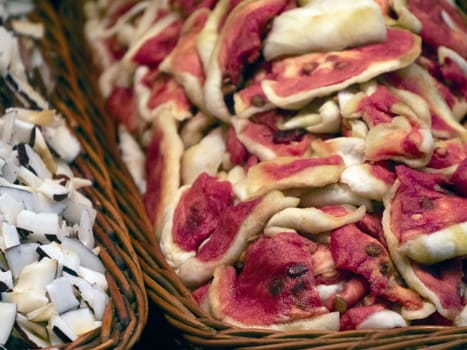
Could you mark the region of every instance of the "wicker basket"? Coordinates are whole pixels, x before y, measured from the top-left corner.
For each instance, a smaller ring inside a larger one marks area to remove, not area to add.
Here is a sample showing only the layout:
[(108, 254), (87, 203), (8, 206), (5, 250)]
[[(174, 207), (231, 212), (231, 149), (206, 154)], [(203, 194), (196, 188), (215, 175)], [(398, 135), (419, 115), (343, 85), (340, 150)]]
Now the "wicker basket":
[(105, 266), (110, 298), (102, 322), (102, 327), (77, 338), (74, 342), (59, 347), (65, 349), (130, 349), (138, 340), (146, 323), (148, 309), (147, 296), (141, 269), (120, 209), (115, 198), (109, 173), (103, 160), (103, 152), (98, 146), (91, 122), (83, 109), (84, 101), (75, 83), (75, 76), (60, 23), (52, 6), (46, 1), (38, 1), (36, 10), (31, 16), (33, 20), (41, 22), (45, 25), (45, 38), (39, 42), (46, 61), (56, 79), (56, 89), (47, 97), (53, 107), (62, 114), (80, 143), (82, 151), (71, 166), (77, 176), (92, 180), (93, 186), (86, 188), (83, 193), (92, 200), (97, 213), (94, 229), (96, 244), (101, 250), (100, 257)]
[[(106, 159), (112, 176), (112, 181), (121, 210), (126, 214), (125, 220), (132, 234), (134, 246), (143, 270), (148, 295), (155, 304), (164, 311), (166, 320), (182, 333), (184, 340), (181, 345), (186, 348), (247, 349), (314, 349), (323, 350), (356, 349), (394, 350), (399, 349), (467, 349), (467, 327), (417, 326), (387, 330), (361, 330), (337, 332), (321, 331), (280, 331), (238, 328), (216, 320), (202, 310), (192, 297), (190, 292), (181, 282), (173, 271), (167, 264), (158, 247), (154, 244), (155, 238), (147, 219), (144, 215), (144, 208), (137, 190), (123, 164), (114, 143), (116, 133), (110, 121), (106, 116), (96, 83), (97, 74), (89, 64), (92, 60), (89, 51), (84, 50), (85, 42), (82, 31), (83, 15), (79, 1), (69, 1), (60, 5), (59, 11), (73, 55), (73, 62), (79, 74), (79, 83), (88, 100), (87, 110), (97, 128), (96, 132), (107, 155)], [(158, 325), (147, 324), (157, 332)]]

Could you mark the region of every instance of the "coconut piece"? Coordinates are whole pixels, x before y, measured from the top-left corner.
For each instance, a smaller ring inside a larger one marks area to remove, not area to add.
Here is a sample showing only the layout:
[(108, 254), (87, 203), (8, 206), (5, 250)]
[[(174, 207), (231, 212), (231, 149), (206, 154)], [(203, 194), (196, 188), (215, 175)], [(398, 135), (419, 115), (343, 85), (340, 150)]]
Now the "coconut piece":
[(36, 127), (34, 135), (34, 143), (33, 148), (35, 152), (37, 152), (43, 160), (45, 165), (46, 165), (48, 170), (52, 173), (57, 173), (57, 163), (48, 146), (45, 139), (43, 134), (40, 129)]
[(0, 49), (0, 75), (6, 76), (9, 72), (13, 72), (18, 75), (25, 79), (25, 74), (24, 67), (20, 58), (19, 48), (17, 38), (14, 37), (13, 33), (9, 32), (2, 26), (0, 26), (0, 42), (2, 42)]
[(13, 278), (10, 270), (6, 270), (8, 271), (0, 271), (0, 292), (11, 291), (13, 288)]
[[(33, 205), (32, 210), (38, 213), (47, 213), (54, 214), (60, 216), (64, 211), (69, 201), (57, 201), (53, 200), (53, 201), (49, 200), (45, 195), (39, 192), (34, 192), (32, 198), (32, 203)], [(59, 217), (59, 222), (61, 220)]]
[(4, 220), (13, 225), (16, 225), (16, 217), (23, 207), (22, 203), (14, 199), (9, 193), (3, 192), (0, 196), (0, 211)]
[(43, 326), (37, 323), (33, 322), (29, 320), (25, 316), (21, 314), (17, 314), (16, 318), (16, 322), (22, 331), (23, 331), (27, 338), (40, 347), (44, 347), (48, 346), (48, 336), (47, 329)]
[(0, 325), (1, 323), (0, 332), (0, 345), (5, 345), (7, 342), (14, 324), (15, 323), (16, 309), (16, 305), (13, 303), (0, 302)]
[(93, 206), (91, 206), (86, 203), (82, 203), (74, 200), (70, 199), (67, 206), (63, 212), (63, 218), (68, 222), (72, 224), (79, 224), (81, 220), (81, 218), (82, 212), (87, 210), (91, 208)]
[(92, 310), (95, 316), (98, 321), (102, 321), (105, 311), (105, 307), (107, 303), (109, 298), (107, 294), (99, 288), (95, 286), (93, 286), (85, 280), (76, 276), (72, 281), (73, 285), (79, 293), (82, 299)]
[(102, 274), (105, 272), (105, 267), (101, 261), (95, 253), (78, 240), (69, 238), (64, 238), (62, 242), (62, 249), (65, 250), (71, 251), (75, 253), (79, 256), (80, 260), (80, 264), (81, 266), (95, 271)]
[(46, 286), (47, 292), (50, 299), (53, 304), (56, 311), (60, 314), (75, 308), (80, 305), (79, 300), (75, 296), (72, 288), (71, 279), (65, 276), (66, 277), (61, 277), (54, 280)]
[(36, 187), (37, 191), (45, 195), (48, 199), (56, 201), (61, 201), (67, 198), (70, 191), (70, 189), (60, 184), (60, 182), (52, 179), (46, 178)]
[(70, 342), (74, 340), (78, 337), (73, 331), (70, 327), (61, 317), (57, 315), (55, 316), (49, 320), (48, 328), (52, 330), (52, 331), (61, 341), (66, 342)]
[(79, 225), (78, 234), (78, 238), (83, 245), (89, 249), (94, 248), (95, 244), (94, 235), (92, 227), (96, 216), (96, 211), (93, 209), (86, 209), (82, 211)]
[(38, 110), (33, 110), (25, 108), (19, 108), (15, 107), (7, 110), (14, 110), (16, 113), (17, 122), (24, 122), (32, 125), (43, 126), (50, 125), (54, 121), (54, 117), (56, 112), (52, 109)]
[(83, 278), (85, 280), (92, 285), (97, 287), (104, 291), (108, 289), (108, 284), (106, 278), (104, 274), (88, 268), (81, 266), (79, 268), (79, 276)]
[(59, 226), (59, 221), (60, 219), (58, 215), (54, 213), (43, 213), (45, 212), (38, 213), (28, 210), (21, 210), (17, 217), (17, 227), (28, 230), (34, 232), (40, 232), (45, 234), (58, 235), (60, 231)]
[(11, 146), (1, 142), (0, 154), (0, 158), (2, 162), (2, 165), (0, 173), (5, 182), (12, 183), (16, 180), (18, 172), (18, 160), (16, 154), (17, 153), (12, 150)]
[(26, 314), (44, 306), (49, 303), (49, 299), (46, 297), (45, 292), (41, 294), (35, 291), (13, 291), (11, 292), (5, 292), (1, 294), (1, 299), (5, 302), (13, 303), (17, 305), (17, 311), (21, 313)]
[(41, 294), (45, 293), (46, 287), (49, 284), (54, 280), (57, 272), (57, 268), (58, 262), (54, 259), (44, 258), (39, 261), (36, 261), (30, 264), (25, 266), (22, 270), (19, 277), (16, 282), (16, 284), (13, 289), (15, 292), (28, 291), (34, 291)]
[(55, 315), (58, 313), (55, 310), (53, 303), (49, 303), (45, 305), (30, 312), (26, 315), (27, 319), (33, 322), (46, 322)]
[(36, 253), (36, 249), (40, 246), (36, 243), (25, 243), (10, 248), (5, 250), (5, 256), (9, 267), (15, 280), (20, 276), (20, 274), (24, 267), (38, 260), (39, 255)]
[(57, 126), (45, 128), (45, 137), (48, 143), (53, 150), (64, 160), (68, 162), (72, 162), (76, 158), (79, 153), (81, 149), (79, 142), (76, 138), (67, 127), (64, 123)]
[[(21, 142), (28, 142), (31, 138), (32, 132), (34, 128), (34, 124), (28, 123), (18, 119), (18, 113), (16, 109), (10, 109), (10, 108), (6, 110), (5, 114), (11, 114), (15, 116), (13, 127), (13, 131), (15, 135), (15, 139)], [(0, 127), (3, 131), (5, 120), (3, 117), (0, 121)]]
[(20, 166), (18, 169), (18, 179), (24, 184), (33, 188), (39, 187), (42, 181), (41, 180), (35, 173), (24, 166)]
[(80, 308), (80, 309), (69, 311), (61, 315), (60, 317), (69, 328), (74, 333), (79, 336), (90, 331), (95, 329), (101, 326), (101, 322), (96, 320), (93, 314), (89, 308)]
[(13, 30), (17, 33), (21, 35), (23, 35), (34, 38), (35, 39), (39, 39), (43, 38), (45, 30), (44, 28), (44, 24), (42, 23), (36, 23), (29, 21), (20, 19), (16, 19), (11, 21), (11, 25)]
[(42, 245), (37, 248), (38, 255), (45, 256), (57, 260), (59, 264), (59, 269), (62, 269), (63, 271), (76, 276), (79, 272), (80, 259), (77, 253), (67, 250), (63, 249), (56, 241), (51, 243)]
[(1, 233), (0, 237), (3, 239), (0, 239), (0, 249), (4, 250), (9, 248), (20, 244), (20, 241), (18, 233), (16, 227), (6, 222), (2, 222), (1, 225)]
[[(14, 205), (14, 212), (18, 211), (19, 205), (16, 203), (21, 203), (21, 209), (34, 210), (33, 198), (33, 194), (30, 189), (24, 186), (8, 185), (0, 185), (0, 198), (6, 199), (10, 200), (13, 199), (15, 200), (10, 202)], [(3, 210), (4, 206), (0, 204)], [(20, 211), (15, 214), (18, 215)], [(5, 203), (5, 208), (7, 205)], [(14, 222), (16, 223), (16, 219)]]

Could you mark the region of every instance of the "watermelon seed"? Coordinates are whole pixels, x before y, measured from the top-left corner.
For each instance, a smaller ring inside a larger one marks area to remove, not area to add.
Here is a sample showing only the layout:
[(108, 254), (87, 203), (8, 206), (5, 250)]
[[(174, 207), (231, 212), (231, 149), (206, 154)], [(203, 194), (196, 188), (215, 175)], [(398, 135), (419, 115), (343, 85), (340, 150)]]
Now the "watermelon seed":
[(257, 107), (261, 107), (265, 105), (265, 101), (263, 97), (259, 95), (257, 95), (252, 97), (252, 101), (251, 101), (253, 106)]
[(389, 264), (387, 262), (383, 262), (382, 264), (381, 262), (380, 268), (380, 270), (379, 268), (381, 274), (385, 276), (387, 276), (389, 274), (390, 268)]
[(345, 300), (342, 297), (338, 296), (337, 295), (334, 301), (334, 307), (336, 311), (341, 312), (345, 312), (347, 309), (347, 304)]
[(369, 243), (366, 247), (366, 254), (371, 257), (375, 257), (379, 256), (382, 252), (382, 250), (383, 250), (381, 246), (375, 243)]
[(307, 76), (311, 74), (318, 66), (318, 63), (314, 62), (311, 62), (307, 63), (303, 66), (301, 71), (301, 75)]
[(433, 201), (426, 197), (424, 197), (420, 202), (420, 207), (425, 210), (429, 210), (434, 209), (435, 205), (434, 205)]
[(308, 272), (308, 268), (306, 265), (302, 264), (294, 264), (289, 267), (287, 272), (288, 276), (294, 278), (299, 277), (303, 275)]
[(269, 285), (269, 293), (273, 296), (278, 296), (281, 292), (283, 288), (283, 281), (280, 279), (273, 279)]
[(334, 68), (337, 70), (341, 70), (347, 67), (348, 65), (349, 67), (349, 62), (343, 61), (338, 61), (334, 63)]

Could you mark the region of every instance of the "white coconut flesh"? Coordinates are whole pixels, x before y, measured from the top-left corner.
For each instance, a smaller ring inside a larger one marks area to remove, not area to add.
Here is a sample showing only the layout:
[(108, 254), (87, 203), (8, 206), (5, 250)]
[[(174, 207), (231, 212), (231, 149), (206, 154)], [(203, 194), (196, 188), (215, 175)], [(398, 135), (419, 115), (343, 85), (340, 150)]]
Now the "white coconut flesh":
[(21, 107), (4, 106), (5, 110), (0, 110), (0, 348), (7, 347), (13, 328), (30, 343), (38, 347), (50, 347), (74, 340), (83, 334), (100, 327), (109, 298), (104, 265), (98, 255), (99, 249), (95, 244), (93, 228), (96, 214), (92, 201), (80, 192), (80, 188), (92, 185), (89, 180), (75, 177), (70, 165), (81, 151), (81, 146), (68, 127), (63, 117), (50, 107), (47, 102), (27, 80), (27, 68), (23, 64), (18, 53), (19, 43), (18, 38), (22, 35), (31, 36), (31, 30), (35, 27), (21, 19), (15, 27), (20, 31), (13, 34), (0, 25), (0, 51), (0, 74), (4, 80), (16, 83), (9, 86), (25, 105)]

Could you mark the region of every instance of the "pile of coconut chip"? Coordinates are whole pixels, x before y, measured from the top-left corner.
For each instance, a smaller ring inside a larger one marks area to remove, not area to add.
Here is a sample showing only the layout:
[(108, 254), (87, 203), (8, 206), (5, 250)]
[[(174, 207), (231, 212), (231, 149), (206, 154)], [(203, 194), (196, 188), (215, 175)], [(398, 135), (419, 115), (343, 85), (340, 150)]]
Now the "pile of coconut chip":
[(164, 256), (199, 302), (215, 318), (238, 326), (280, 329), (320, 329), (391, 328), (418, 324), (467, 325), (465, 275), (467, 244), (467, 178), (467, 131), (465, 127), (467, 106), (467, 20), (454, 1), (388, 0), (328, 0), (114, 1), (87, 1), (85, 31), (100, 71), (99, 84), (109, 115), (120, 124), (122, 153), (140, 188)]
[(64, 118), (51, 107), (46, 100), (30, 82), (30, 74), (37, 69), (42, 75), (41, 80), (47, 83), (48, 71), (34, 40), (40, 38), (43, 31), (42, 24), (30, 22), (22, 15), (31, 9), (27, 2), (0, 4), (0, 14), (4, 25), (0, 26), (0, 87), (1, 91), (0, 122), (0, 346), (16, 348), (15, 342), (20, 341), (28, 347), (48, 347), (72, 341), (83, 334), (100, 327), (108, 300), (105, 268), (98, 256), (99, 248), (95, 246), (93, 227), (96, 214), (92, 201), (80, 192), (80, 188), (93, 185), (89, 180), (75, 176), (70, 165), (80, 152), (80, 144), (67, 127)]

